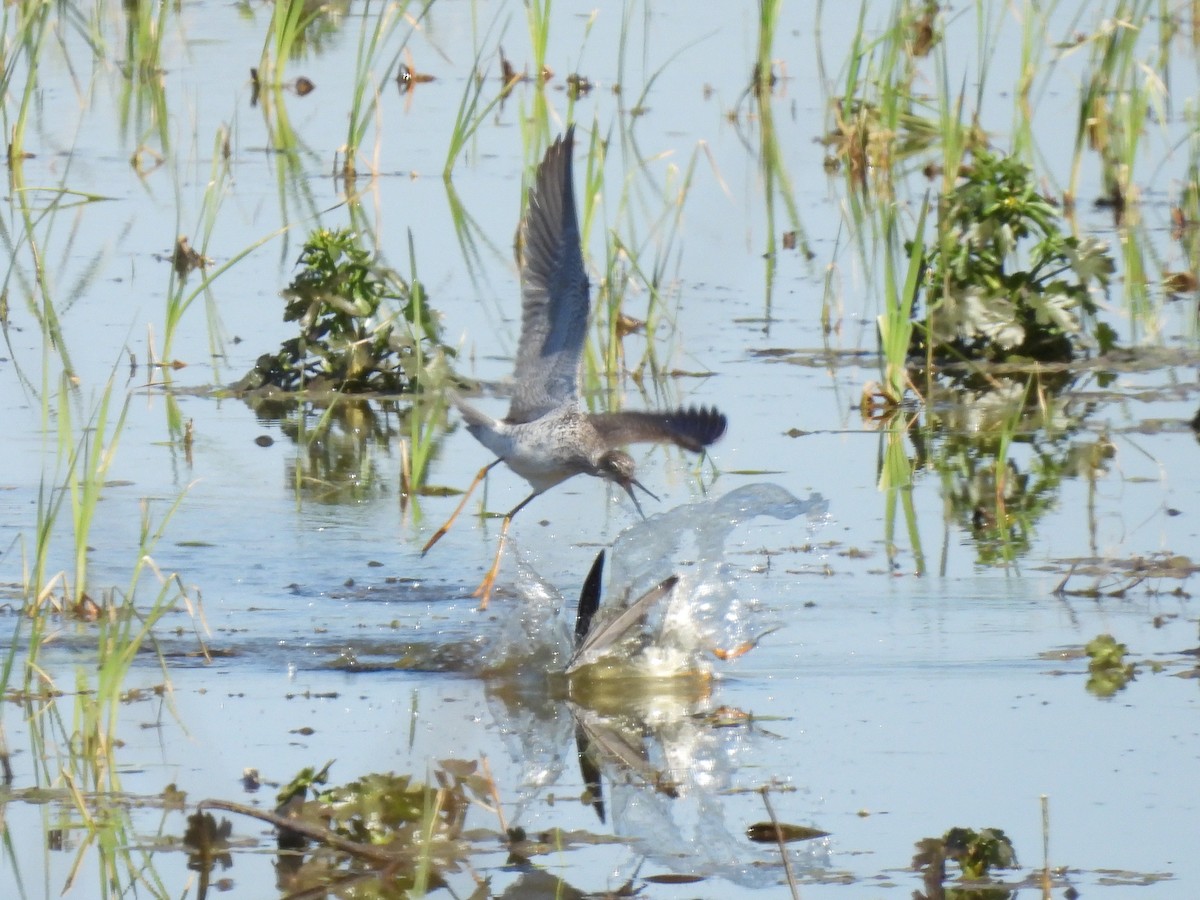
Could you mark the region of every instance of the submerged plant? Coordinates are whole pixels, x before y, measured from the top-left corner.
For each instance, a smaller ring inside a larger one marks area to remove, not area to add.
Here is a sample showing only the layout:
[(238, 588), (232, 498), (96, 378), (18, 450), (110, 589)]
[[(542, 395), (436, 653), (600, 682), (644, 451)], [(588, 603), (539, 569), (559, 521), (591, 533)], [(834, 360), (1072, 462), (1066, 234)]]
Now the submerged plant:
[(1106, 289), (1115, 266), (1105, 244), (1091, 237), (1079, 238), (1061, 231), (1058, 212), (1035, 188), (1030, 169), (1014, 158), (977, 150), (959, 185), (940, 199), (937, 239), (930, 248), (924, 283), (927, 306), (926, 319), (919, 323), (913, 344), (934, 359), (1010, 360), (1017, 356), (1040, 361), (1066, 361), (1075, 357), (1088, 338), (1103, 351), (1112, 346), (1116, 337), (1109, 326), (1093, 321), (1089, 334), (1084, 321), (1097, 311), (1090, 292), (1093, 286)]
[(309, 238), (298, 262), (304, 267), (283, 294), (287, 300), (283, 320), (298, 323), (301, 334), (284, 342), (276, 353), (260, 355), (253, 370), (234, 387), (240, 392), (273, 386), (287, 391), (310, 390), (389, 393), (412, 392), (425, 388), (430, 366), (450, 351), (438, 342), (438, 327), (422, 283), (414, 277), (409, 283), (376, 263), (371, 254), (359, 245), (359, 237), (351, 231), (320, 229)]

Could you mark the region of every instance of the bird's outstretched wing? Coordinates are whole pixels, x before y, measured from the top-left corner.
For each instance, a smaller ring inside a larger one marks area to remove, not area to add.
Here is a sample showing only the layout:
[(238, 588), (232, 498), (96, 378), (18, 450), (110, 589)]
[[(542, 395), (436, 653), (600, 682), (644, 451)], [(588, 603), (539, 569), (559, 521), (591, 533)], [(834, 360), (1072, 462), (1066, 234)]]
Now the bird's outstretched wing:
[(577, 377), (589, 312), (589, 289), (582, 256), (572, 181), (572, 161), (574, 130), (574, 125), (547, 149), (530, 192), (528, 206), (521, 228), (523, 250), (521, 272), (522, 298), (522, 326), (515, 371), (515, 387), (507, 418), (511, 424), (531, 421), (578, 396)]
[(694, 452), (699, 452), (723, 436), (727, 426), (727, 418), (714, 407), (690, 407), (668, 412), (627, 412), (592, 415), (588, 419), (610, 448), (638, 442), (673, 443)]
[(596, 659), (642, 622), (654, 604), (669, 594), (679, 580), (679, 576), (671, 575), (631, 603), (614, 618), (596, 629), (590, 629), (571, 657), (566, 670), (568, 675)]

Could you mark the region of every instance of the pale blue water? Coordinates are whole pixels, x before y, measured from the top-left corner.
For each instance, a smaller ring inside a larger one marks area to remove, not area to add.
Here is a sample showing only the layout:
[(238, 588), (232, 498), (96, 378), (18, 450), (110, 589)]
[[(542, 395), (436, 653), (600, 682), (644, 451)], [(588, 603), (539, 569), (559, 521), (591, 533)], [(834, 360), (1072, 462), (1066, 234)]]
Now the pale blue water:
[[(1005, 829), (1026, 872), (1041, 864), (1041, 794), (1050, 797), (1050, 858), (1085, 896), (1186, 897), (1200, 880), (1191, 842), (1200, 812), (1187, 788), (1199, 749), (1188, 650), (1197, 643), (1189, 580), (1148, 579), (1123, 597), (1055, 598), (1068, 558), (1195, 552), (1195, 299), (1150, 291), (1158, 334), (1130, 315), (1117, 282), (1104, 315), (1122, 333), (1175, 352), (1170, 361), (1103, 386), (1091, 375), (1046, 409), (1050, 428), (1009, 452), (1020, 473), (1045, 477), (1046, 508), (1033, 517), (1028, 550), (1007, 568), (980, 566), (977, 539), (948, 509), (942, 475), (917, 465), (912, 500), (928, 577), (916, 578), (913, 540), (898, 517), (890, 562), (879, 470), (885, 438), (863, 423), (855, 404), (872, 377), (880, 282), (849, 241), (844, 179), (824, 173), (819, 138), (829, 126), (816, 50), (831, 84), (840, 82), (857, 13), (789, 5), (772, 52), (786, 76), (773, 100), (777, 133), (814, 259), (782, 252), (766, 323), (766, 218), (751, 104), (739, 101), (754, 57), (754, 8), (631, 9), (624, 70), (617, 56), (620, 10), (555, 5), (550, 47), (557, 78), (545, 92), (557, 123), (569, 112), (560, 79), (576, 68), (598, 84), (573, 110), (582, 134), (612, 135), (604, 192), (587, 250), (598, 268), (607, 227), (655, 258), (664, 187), (697, 157), (677, 236), (664, 264), (669, 320), (655, 351), (662, 367), (714, 375), (620, 384), (626, 407), (712, 403), (730, 415), (730, 430), (704, 466), (676, 451), (638, 450), (639, 477), (664, 499), (646, 510), (678, 524), (703, 504), (760, 481), (829, 503), (825, 519), (759, 517), (738, 526), (711, 561), (754, 614), (719, 623), (727, 637), (773, 632), (736, 661), (707, 660), (716, 678), (706, 689), (631, 697), (622, 715), (563, 700), (542, 658), (503, 678), (479, 675), (532, 591), (564, 630), (593, 556), (638, 522), (628, 501), (591, 478), (571, 481), (535, 501), (517, 518), (493, 608), (481, 615), (469, 595), (492, 559), (499, 522), (468, 515), (423, 559), (418, 551), (457, 498), (400, 503), (398, 433), (385, 448), (367, 440), (350, 486), (334, 503), (319, 486), (295, 491), (295, 467), (315, 471), (277, 422), (261, 421), (241, 402), (183, 393), (173, 399), (195, 430), (192, 461), (170, 439), (167, 402), (144, 368), (127, 381), (126, 349), (146, 362), (149, 325), (160, 346), (174, 237), (197, 232), (217, 130), (230, 129), (232, 157), (217, 167), (221, 205), (206, 251), (218, 264), (285, 225), (292, 224), (213, 283), (185, 315), (171, 355), (189, 364), (172, 376), (185, 389), (232, 381), (287, 335), (278, 298), (309, 228), (349, 221), (331, 170), (345, 127), (362, 6), (354, 3), (323, 52), (288, 64), (317, 83), (313, 95), (282, 98), (303, 147), (298, 175), (289, 182), (247, 81), (260, 53), (269, 9), (187, 3), (165, 15), (166, 147), (148, 112), (120, 125), (122, 7), (95, 10), (110, 56), (94, 64), (74, 24), (46, 47), (24, 169), (26, 184), (102, 194), (112, 200), (63, 209), (36, 230), (78, 385), (68, 403), (79, 430), (111, 374), (131, 405), (90, 540), (93, 583), (125, 587), (134, 561), (143, 498), (158, 518), (186, 490), (153, 559), (200, 592), (205, 625), (178, 611), (159, 630), (166, 653), (229, 649), (229, 658), (168, 657), (172, 705), (146, 700), (122, 706), (118, 760), (124, 790), (152, 796), (174, 781), (189, 797), (240, 799), (243, 767), (277, 782), (334, 757), (337, 782), (384, 769), (423, 775), (438, 758), (487, 756), (509, 825), (582, 829), (636, 840), (564, 850), (537, 861), (576, 889), (615, 889), (630, 877), (689, 871), (711, 877), (693, 886), (647, 885), (647, 897), (787, 896), (776, 850), (747, 842), (744, 827), (767, 817), (755, 789), (769, 783), (779, 818), (832, 833), (792, 850), (804, 897), (909, 896), (921, 883), (907, 868), (916, 841), (959, 825)], [(417, 69), (438, 77), (405, 97), (381, 83), (381, 121), (363, 156), (378, 161), (378, 178), (360, 178), (363, 210), (388, 261), (406, 274), (410, 228), (420, 272), (465, 372), (490, 383), (507, 378), (518, 331), (516, 275), (510, 252), (525, 157), (520, 124), (534, 98), (529, 84), (487, 116), (454, 171), (453, 187), (481, 234), (474, 279), (456, 242), (442, 171), (456, 110), (479, 46), (492, 79), (498, 42), (520, 68), (530, 56), (522, 4), (435, 5), (410, 43)], [(8, 343), (0, 351), (0, 582), (18, 582), (33, 538), (39, 484), (63, 478), (54, 454), (60, 358), (48, 358), (29, 302), (29, 247), (18, 242), (10, 254)], [(1129, 232), (1081, 202), (1077, 226), (1115, 242), (1140, 238), (1167, 269), (1187, 265), (1169, 234), (1169, 209), (1187, 172), (1186, 116), (1196, 91), (1193, 50), (1174, 42), (1169, 121), (1147, 128), (1137, 177), (1146, 199)], [(60, 895), (85, 831), (58, 806), (8, 802), (4, 815), (12, 850), (0, 855), (0, 895)], [(1083, 49), (1063, 57), (1035, 108), (1040, 170), (1052, 190), (1066, 184)], [(1108, 631), (1129, 646), (1140, 677), (1109, 701), (1086, 693), (1086, 661), (1041, 658)], [(987, 10), (1005, 23), (984, 91), (982, 122), (1000, 147), (1008, 145), (1019, 29), (1002, 7)], [(19, 788), (58, 783), (56, 740), (40, 773), (24, 709), (10, 704), (2, 720)], [(91, 674), (93, 627), (65, 623), (43, 662), (62, 689)], [(490, 456), (459, 426), (441, 442), (430, 481), (463, 488)], [(585, 803), (575, 751), (579, 727), (598, 744), (635, 747), (640, 760), (602, 753), (606, 821)], [(972, 8), (951, 13), (949, 82), (974, 92), (978, 69)], [(275, 892), (269, 854), (236, 853), (229, 894), (257, 898)], [(490, 837), (470, 860), (496, 893), (528, 884)], [(183, 853), (159, 852), (150, 861), (170, 897), (191, 891)], [(509, 510), (527, 486), (501, 467), (488, 479), (486, 509)], [(137, 841), (184, 831), (182, 813), (134, 812)], [(1116, 451), (1091, 481), (1066, 462), (1105, 436)], [(1070, 9), (1045, 32), (1048, 47), (1104, 18), (1090, 7), (1078, 23)], [(68, 896), (103, 896), (94, 852), (88, 850)], [(720, 729), (697, 715), (725, 705), (759, 717), (755, 724)], [(143, 142), (167, 160), (140, 178), (128, 161)], [(149, 655), (134, 666), (131, 687), (164, 680)], [(271, 843), (265, 827), (236, 819), (235, 834)], [(631, 213), (617, 206), (626, 177), (641, 187)], [(655, 74), (643, 117), (621, 117)], [(1095, 159), (1084, 157), (1085, 198), (1098, 194)], [(48, 850), (47, 827), (67, 827), (68, 849)], [(10, 245), (22, 227), (10, 200), (2, 224)], [(961, 425), (969, 432), (990, 413), (980, 398)], [(835, 330), (820, 329), (829, 273)], [(59, 534), (54, 570), (68, 565), (69, 528)], [(498, 818), (478, 808), (471, 824), (497, 830)], [(451, 880), (458, 897), (474, 889), (465, 871)], [(679, 786), (672, 800), (651, 783), (658, 776)], [(919, 199), (926, 182), (917, 175), (901, 189)], [(1161, 873), (1169, 880), (1136, 889), (1126, 883)], [(627, 359), (640, 359), (643, 337), (629, 337)], [(921, 90), (934, 90), (935, 66), (927, 60)], [(380, 58), (399, 52), (403, 25)], [(644, 290), (626, 311), (644, 315)], [(776, 231), (790, 227), (777, 199)], [(1105, 883), (1103, 869), (1132, 873)]]

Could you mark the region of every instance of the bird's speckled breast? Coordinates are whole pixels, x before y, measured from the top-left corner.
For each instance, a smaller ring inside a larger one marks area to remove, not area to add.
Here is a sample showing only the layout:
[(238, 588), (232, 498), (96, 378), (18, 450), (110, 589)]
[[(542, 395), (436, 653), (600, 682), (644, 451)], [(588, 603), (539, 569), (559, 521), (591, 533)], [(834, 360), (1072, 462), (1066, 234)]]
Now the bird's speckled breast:
[(598, 434), (578, 408), (570, 407), (553, 412), (535, 421), (518, 426), (513, 426), (510, 435), (513, 443), (504, 458), (511, 469), (525, 479), (538, 491), (543, 491), (574, 475), (595, 470), (595, 459), (604, 449)]

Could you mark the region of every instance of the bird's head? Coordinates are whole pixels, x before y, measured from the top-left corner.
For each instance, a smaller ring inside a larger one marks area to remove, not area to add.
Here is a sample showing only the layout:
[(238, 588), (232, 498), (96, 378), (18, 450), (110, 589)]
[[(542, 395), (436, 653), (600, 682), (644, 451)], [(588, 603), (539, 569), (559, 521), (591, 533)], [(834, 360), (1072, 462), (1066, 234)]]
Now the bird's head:
[(625, 490), (632, 500), (643, 520), (645, 516), (634, 490), (635, 486), (657, 501), (659, 499), (635, 478), (636, 467), (632, 457), (626, 452), (619, 450), (609, 450), (602, 454), (597, 463), (597, 475), (617, 484)]

